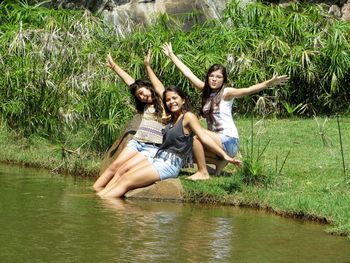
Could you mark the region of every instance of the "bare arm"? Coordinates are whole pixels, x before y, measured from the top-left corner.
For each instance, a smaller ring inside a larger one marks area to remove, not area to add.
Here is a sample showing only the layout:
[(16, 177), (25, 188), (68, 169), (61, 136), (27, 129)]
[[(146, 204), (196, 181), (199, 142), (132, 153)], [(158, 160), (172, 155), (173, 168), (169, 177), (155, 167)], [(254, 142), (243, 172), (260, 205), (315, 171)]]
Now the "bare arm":
[(285, 85), (289, 79), (288, 75), (276, 76), (278, 75), (274, 76), (269, 80), (256, 84), (247, 88), (242, 88), (238, 89), (234, 88), (228, 88), (225, 94), (224, 100), (229, 100), (233, 98), (238, 98), (254, 94), (259, 92), (269, 87), (274, 86), (281, 85)]
[(146, 56), (145, 56), (144, 60), (144, 64), (146, 68), (147, 73), (153, 86), (154, 86), (155, 90), (160, 97), (161, 98), (162, 98), (164, 90), (165, 90), (164, 86), (162, 83), (155, 74), (153, 70), (150, 65), (151, 61), (151, 54), (150, 50)]
[(127, 85), (129, 86), (135, 82), (135, 79), (133, 78), (120, 67), (113, 59), (110, 53), (109, 55), (108, 53), (107, 58), (107, 63), (108, 67), (110, 67), (126, 84)]
[(205, 83), (196, 76), (173, 52), (171, 43), (166, 43), (168, 42), (164, 43), (162, 48), (163, 52), (166, 56), (172, 60), (172, 61), (176, 66), (194, 86), (200, 90), (202, 90), (204, 87)]
[(199, 120), (198, 119), (193, 113), (189, 112), (188, 111), (185, 115), (184, 120), (184, 126), (189, 129), (196, 134), (200, 141), (213, 151), (215, 153), (220, 156), (227, 161), (236, 165), (240, 167), (241, 165), (241, 161), (237, 160), (236, 160), (231, 157), (218, 145), (217, 145), (211, 137), (207, 136), (200, 124)]

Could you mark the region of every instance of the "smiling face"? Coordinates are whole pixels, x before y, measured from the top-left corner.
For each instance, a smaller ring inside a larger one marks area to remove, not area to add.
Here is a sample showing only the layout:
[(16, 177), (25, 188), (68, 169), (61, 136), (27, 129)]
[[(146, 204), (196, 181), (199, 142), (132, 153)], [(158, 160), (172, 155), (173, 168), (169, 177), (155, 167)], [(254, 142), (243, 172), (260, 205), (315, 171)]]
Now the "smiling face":
[(185, 102), (185, 100), (181, 98), (181, 97), (177, 92), (171, 91), (167, 91), (165, 95), (165, 101), (167, 109), (172, 113), (182, 112), (182, 108)]
[(149, 89), (145, 87), (142, 87), (136, 90), (138, 91), (135, 92), (135, 96), (142, 102), (147, 104), (151, 104), (153, 102), (152, 98), (152, 94), (150, 90)]
[(210, 88), (215, 90), (221, 88), (223, 86), (224, 80), (224, 76), (222, 72), (222, 70), (218, 69), (219, 70), (212, 71), (208, 76), (208, 83), (210, 87)]

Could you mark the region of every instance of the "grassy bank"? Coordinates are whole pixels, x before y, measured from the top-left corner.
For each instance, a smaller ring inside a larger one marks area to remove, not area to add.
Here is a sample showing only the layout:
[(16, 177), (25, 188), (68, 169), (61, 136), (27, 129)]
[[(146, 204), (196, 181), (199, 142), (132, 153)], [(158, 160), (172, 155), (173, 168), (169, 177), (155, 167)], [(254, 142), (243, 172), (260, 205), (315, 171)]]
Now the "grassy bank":
[[(242, 158), (246, 159), (249, 154), (252, 134), (254, 139), (254, 151), (262, 153), (259, 163), (262, 167), (259, 176), (265, 175), (268, 180), (244, 183), (244, 178), (235, 172), (233, 167), (228, 166), (222, 176), (212, 177), (209, 181), (193, 182), (185, 179), (186, 171), (181, 177), (188, 201), (201, 202), (210, 202), (266, 208), (279, 214), (331, 223), (330, 232), (350, 236), (350, 211), (348, 207), (350, 200), (349, 186), (350, 182), (349, 167), (350, 137), (348, 136), (350, 129), (350, 117), (340, 117), (339, 122), (342, 136), (343, 156), (341, 151), (337, 118), (293, 119), (256, 119), (252, 122), (250, 118), (237, 119), (236, 123), (240, 130)], [(77, 151), (84, 141), (84, 133), (76, 134), (64, 145), (54, 145), (39, 137), (33, 137), (29, 139), (23, 139), (3, 126), (0, 133), (1, 150), (0, 157), (1, 161), (20, 163), (35, 166), (45, 167), (55, 171), (66, 172), (76, 175), (86, 174), (91, 175), (97, 175), (101, 157), (87, 148), (82, 147)], [(344, 175), (342, 155), (344, 159), (346, 169)]]
[(30, 136), (29, 138), (25, 138), (20, 134), (4, 125), (0, 125), (0, 162), (19, 164), (25, 166), (45, 168), (57, 173), (68, 173), (73, 175), (94, 176), (98, 173), (101, 159), (101, 154), (91, 151), (86, 147), (84, 147), (87, 135), (81, 132), (71, 136), (70, 139), (62, 143), (54, 143), (45, 138), (37, 136)]
[[(241, 183), (242, 179), (237, 176), (229, 177), (213, 178), (211, 182), (189, 182), (184, 180), (187, 190), (192, 194), (188, 197), (204, 198), (208, 196), (212, 200), (230, 204), (244, 205), (267, 208), (279, 214), (327, 222), (331, 224), (330, 232), (350, 236), (350, 213), (348, 206), (350, 199), (349, 186), (350, 182), (349, 165), (350, 139), (348, 135), (350, 130), (350, 119), (344, 117), (339, 119), (340, 129), (342, 136), (343, 156), (341, 151), (337, 118), (294, 119), (276, 120), (255, 120), (253, 128), (254, 132), (255, 148), (268, 145), (259, 163), (263, 166), (263, 174), (270, 175), (270, 182), (253, 185)], [(248, 154), (246, 146), (251, 143), (251, 119), (240, 119), (236, 121), (239, 128), (242, 141), (243, 159)], [(346, 169), (344, 174), (343, 157)]]

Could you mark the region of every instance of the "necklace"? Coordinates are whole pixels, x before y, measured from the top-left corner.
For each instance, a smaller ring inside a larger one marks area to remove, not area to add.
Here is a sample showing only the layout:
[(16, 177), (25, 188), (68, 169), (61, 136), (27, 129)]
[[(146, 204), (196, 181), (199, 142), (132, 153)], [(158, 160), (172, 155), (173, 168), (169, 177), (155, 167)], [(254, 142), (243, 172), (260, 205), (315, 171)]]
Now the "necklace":
[(147, 110), (148, 110), (148, 112), (153, 114), (154, 112), (155, 114), (155, 109), (153, 105), (150, 105)]

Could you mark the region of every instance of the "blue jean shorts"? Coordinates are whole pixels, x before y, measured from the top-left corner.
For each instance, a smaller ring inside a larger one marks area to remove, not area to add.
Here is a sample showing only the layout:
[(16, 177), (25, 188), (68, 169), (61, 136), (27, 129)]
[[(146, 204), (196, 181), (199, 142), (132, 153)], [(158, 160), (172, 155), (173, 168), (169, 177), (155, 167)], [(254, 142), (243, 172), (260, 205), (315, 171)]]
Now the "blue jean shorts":
[(239, 139), (237, 138), (231, 137), (226, 135), (220, 134), (221, 143), (222, 143), (224, 151), (231, 157), (233, 157), (237, 154), (239, 147)]
[(148, 160), (148, 161), (152, 163), (152, 161), (159, 148), (160, 147), (155, 144), (140, 142), (134, 139), (131, 139), (126, 146), (144, 155)]
[(163, 152), (158, 152), (156, 156), (154, 158), (152, 163), (158, 172), (160, 176), (160, 180), (163, 180), (171, 178), (176, 178), (184, 164), (184, 160), (180, 157), (172, 153), (167, 152), (165, 151), (161, 151)]

